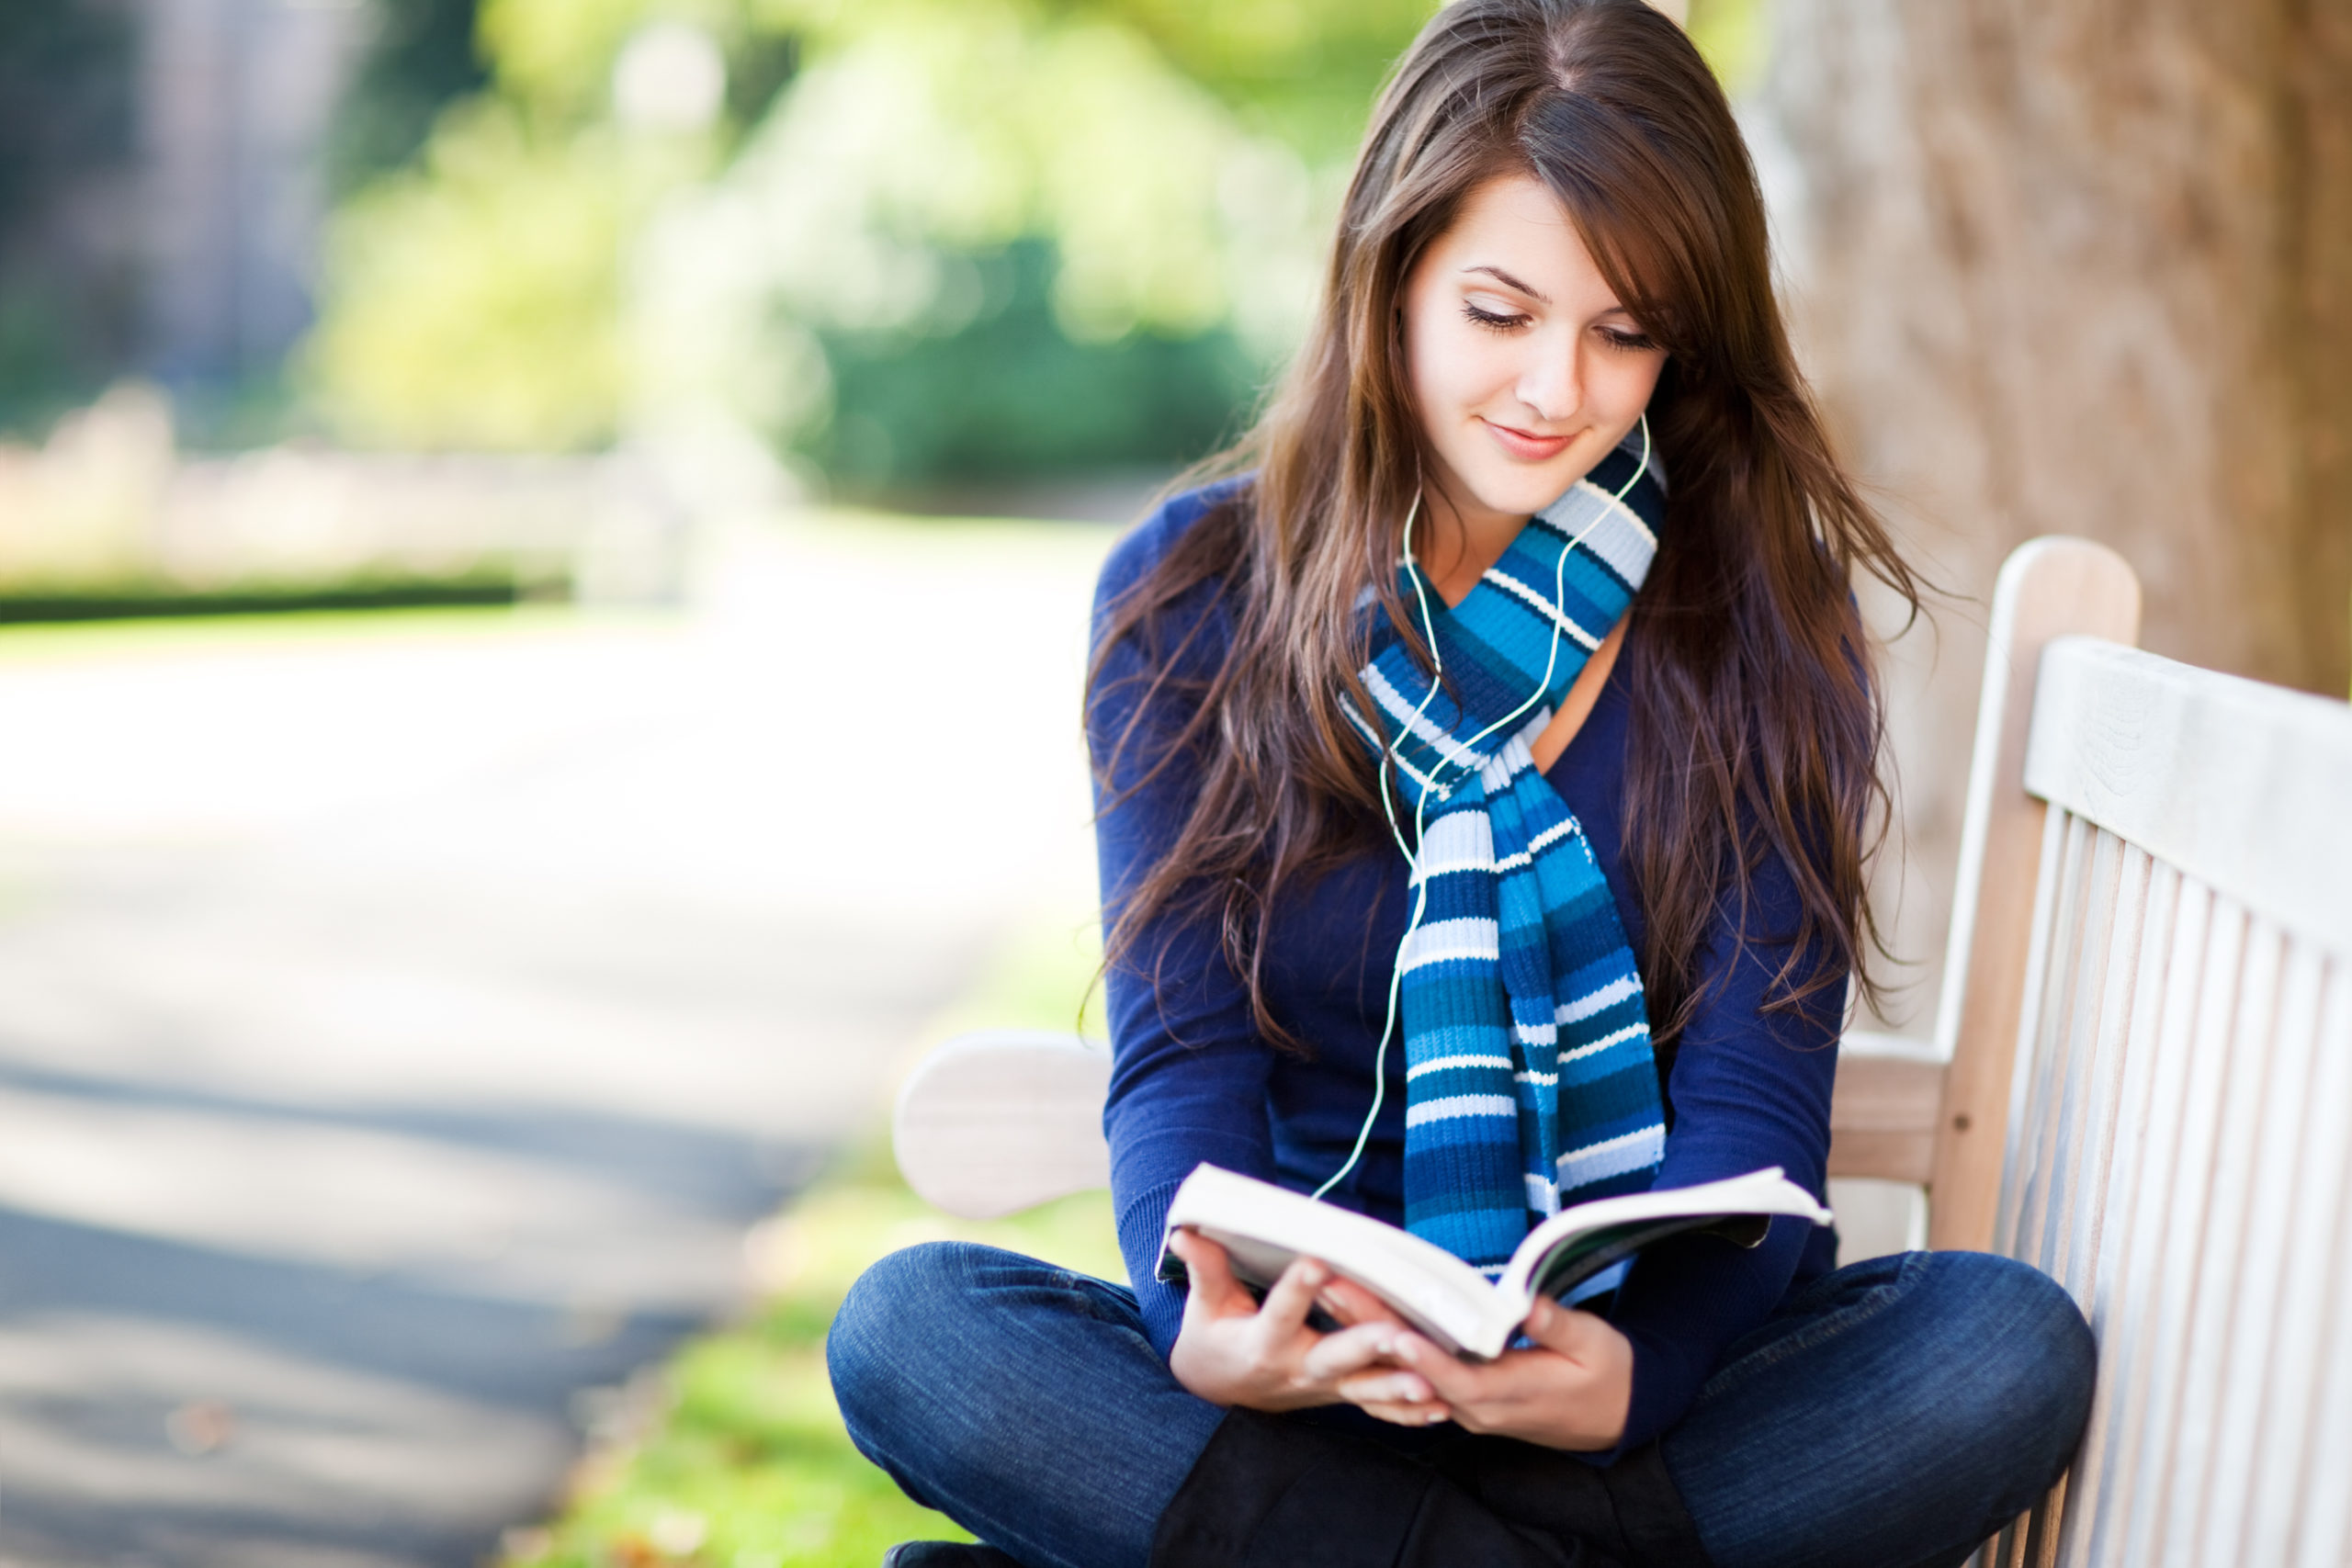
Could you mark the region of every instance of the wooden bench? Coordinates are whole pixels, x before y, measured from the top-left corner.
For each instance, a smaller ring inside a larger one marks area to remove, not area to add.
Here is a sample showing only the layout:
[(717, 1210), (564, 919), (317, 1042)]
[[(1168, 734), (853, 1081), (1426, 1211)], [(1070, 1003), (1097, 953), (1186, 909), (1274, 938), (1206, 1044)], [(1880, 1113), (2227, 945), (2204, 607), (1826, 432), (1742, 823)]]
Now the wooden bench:
[[(1850, 1033), (1841, 1046), (1829, 1172), (1924, 1185), (1932, 1247), (1998, 1251), (2036, 1263), (2075, 1294), (2100, 1343), (2100, 1379), (2087, 1437), (2068, 1478), (1983, 1554), (1996, 1564), (2195, 1564), (2346, 1568), (2352, 1552), (2352, 709), (2138, 652), (2139, 586), (2121, 558), (2088, 541), (2045, 537), (2014, 553), (1997, 581), (1969, 787), (1943, 1010), (1933, 1043)], [(1101, 1119), (1109, 1054), (1079, 1037), (1008, 1032), (959, 1036), (926, 1057), (903, 1088), (893, 1125), (899, 1168), (917, 1193), (955, 1214), (989, 1218), (1108, 1182)]]

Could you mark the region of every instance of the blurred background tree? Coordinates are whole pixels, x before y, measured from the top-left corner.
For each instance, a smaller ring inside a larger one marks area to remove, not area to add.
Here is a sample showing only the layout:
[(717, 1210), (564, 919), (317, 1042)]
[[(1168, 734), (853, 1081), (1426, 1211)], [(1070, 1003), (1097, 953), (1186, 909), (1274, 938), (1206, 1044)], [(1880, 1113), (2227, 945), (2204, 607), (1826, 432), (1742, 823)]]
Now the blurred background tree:
[[(1981, 604), (2007, 552), (2037, 534), (2085, 535), (2116, 547), (2146, 589), (2145, 647), (2203, 666), (2340, 696), (2352, 678), (2352, 6), (2256, 0), (2223, 7), (2165, 0), (2122, 7), (2079, 0), (2020, 7), (2001, 0), (1775, 0), (1770, 72), (1751, 107), (1751, 137), (1773, 186), (1777, 240), (1809, 370), (1911, 557), (1946, 586)], [(1919, 957), (1940, 953), (1981, 660), (1982, 620), (1965, 601), (1899, 652), (1889, 688), (1915, 884), (1902, 899), (1898, 946)]]
[(129, 349), (129, 259), (107, 244), (96, 210), (115, 200), (132, 149), (132, 31), (125, 6), (102, 0), (0, 0), (0, 427), (42, 423), (93, 395), (124, 364)]
[(1177, 463), (1233, 431), (1310, 301), (1323, 224), (1380, 73), (1425, 17), (1426, 0), (1179, 6), (1150, 0), (1045, 5), (897, 0), (847, 6), (797, 0), (487, 1), (470, 21), (486, 81), (475, 93), (450, 62), (467, 7), (446, 0), (409, 0), (413, 22), (388, 33), (346, 121), (351, 147), (387, 147), (437, 90), (436, 123), (412, 163), (358, 189), (336, 216), (321, 323), (303, 354), (307, 384), (338, 435), (373, 445), (548, 448), (693, 431), (789, 446), (855, 488), (963, 475)]
[(377, 0), (376, 33), (337, 107), (327, 149), (331, 189), (346, 197), (368, 180), (410, 161), (423, 149), (441, 111), (454, 100), (483, 89), (491, 80), (477, 46), (478, 0)]

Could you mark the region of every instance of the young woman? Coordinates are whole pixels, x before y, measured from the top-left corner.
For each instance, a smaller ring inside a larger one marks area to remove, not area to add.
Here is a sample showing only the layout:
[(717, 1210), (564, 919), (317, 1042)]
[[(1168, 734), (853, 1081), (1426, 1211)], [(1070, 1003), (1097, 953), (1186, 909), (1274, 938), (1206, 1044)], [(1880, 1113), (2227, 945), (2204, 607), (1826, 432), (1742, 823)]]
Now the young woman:
[(1538, 1307), (1519, 1347), (1485, 1366), (1459, 1362), (1389, 1319), (1377, 1301), (1304, 1260), (1257, 1301), (1209, 1241), (1179, 1233), (1189, 1292), (1154, 1278), (1171, 1190), (1204, 1160), (1383, 1217), (1487, 1265), (1560, 1201), (1776, 1167), (1821, 1193), (1840, 1014), (1871, 939), (1862, 886), (1881, 728), (1849, 580), (1862, 570), (1912, 597), (1911, 578), (1831, 454), (1776, 313), (1758, 186), (1724, 98), (1684, 35), (1640, 0), (1456, 0), (1430, 20), (1379, 103), (1341, 218), (1321, 317), (1283, 391), (1217, 482), (1175, 496), (1119, 547), (1103, 575), (1087, 722), (1098, 769), (1114, 1073), (1105, 1116), (1128, 1289), (976, 1246), (900, 1252), (863, 1278), (835, 1322), (829, 1355), (851, 1435), (905, 1487), (989, 1544), (899, 1547), (894, 1562), (1100, 1568), (1148, 1564), (1951, 1564), (2054, 1482), (2081, 1434), (2094, 1357), (2081, 1315), (2042, 1275), (1985, 1254), (1912, 1254), (1835, 1269), (1833, 1233), (1782, 1220), (1751, 1250), (1703, 1237), (1653, 1247), (1606, 1297)]

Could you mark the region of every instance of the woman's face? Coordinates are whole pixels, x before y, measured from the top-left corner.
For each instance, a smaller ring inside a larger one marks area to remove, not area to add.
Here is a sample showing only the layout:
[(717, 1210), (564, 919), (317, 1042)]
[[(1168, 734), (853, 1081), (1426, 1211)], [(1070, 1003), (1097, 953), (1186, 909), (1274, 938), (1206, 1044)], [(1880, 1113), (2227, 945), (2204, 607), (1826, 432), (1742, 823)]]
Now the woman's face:
[(1586, 474), (1633, 429), (1650, 397), (1667, 357), (1619, 303), (1558, 201), (1532, 176), (1521, 174), (1492, 178), (1471, 192), (1455, 221), (1420, 257), (1407, 282), (1403, 299), (1407, 376), (1436, 466), (1432, 486), (1471, 530), (1522, 519), (1551, 502)]

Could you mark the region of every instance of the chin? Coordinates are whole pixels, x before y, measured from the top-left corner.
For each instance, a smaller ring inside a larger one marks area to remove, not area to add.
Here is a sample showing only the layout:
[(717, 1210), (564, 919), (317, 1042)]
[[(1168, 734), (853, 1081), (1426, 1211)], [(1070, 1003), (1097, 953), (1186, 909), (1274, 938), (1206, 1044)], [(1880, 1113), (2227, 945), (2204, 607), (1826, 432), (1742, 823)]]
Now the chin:
[(1475, 487), (1479, 503), (1499, 513), (1513, 515), (1531, 515), (1552, 503), (1581, 476), (1568, 466), (1560, 466), (1554, 469), (1516, 472), (1494, 476)]

